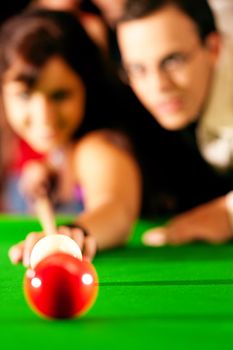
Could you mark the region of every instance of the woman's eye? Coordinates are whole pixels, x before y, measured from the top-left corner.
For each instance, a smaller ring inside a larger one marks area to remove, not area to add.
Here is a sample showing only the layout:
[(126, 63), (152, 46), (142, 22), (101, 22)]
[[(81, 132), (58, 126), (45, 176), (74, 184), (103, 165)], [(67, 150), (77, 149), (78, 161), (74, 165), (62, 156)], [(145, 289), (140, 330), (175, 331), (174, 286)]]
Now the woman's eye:
[(58, 101), (63, 100), (69, 97), (70, 93), (69, 91), (65, 90), (58, 90), (60, 91), (55, 91), (55, 92), (51, 94), (51, 98), (54, 100)]

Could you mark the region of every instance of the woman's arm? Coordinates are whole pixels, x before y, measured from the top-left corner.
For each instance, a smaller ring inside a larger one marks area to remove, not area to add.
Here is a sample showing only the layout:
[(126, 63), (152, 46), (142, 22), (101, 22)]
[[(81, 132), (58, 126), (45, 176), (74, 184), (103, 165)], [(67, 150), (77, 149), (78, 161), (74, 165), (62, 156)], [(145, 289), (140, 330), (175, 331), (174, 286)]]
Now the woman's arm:
[[(71, 165), (66, 171), (70, 171), (75, 176), (76, 182), (80, 184), (84, 190), (85, 204), (85, 211), (79, 215), (71, 225), (65, 225), (57, 228), (57, 233), (67, 235), (77, 242), (86, 258), (93, 259), (97, 249), (101, 250), (110, 248), (124, 244), (128, 238), (133, 224), (139, 213), (141, 201), (141, 178), (138, 166), (128, 146), (127, 141), (123, 136), (110, 132), (93, 132), (78, 142), (74, 149)], [(25, 170), (24, 179), (25, 191), (29, 197), (34, 197), (31, 195), (42, 195), (48, 191), (50, 181), (49, 180), (50, 173), (46, 165), (40, 162), (31, 162)], [(29, 265), (31, 252), (33, 247), (38, 240), (45, 236), (44, 232), (34, 232), (28, 234), (25, 240), (11, 247), (9, 254), (11, 260), (14, 264), (22, 261), (25, 266)], [(64, 173), (67, 178), (73, 178)]]
[(93, 132), (83, 139), (76, 147), (74, 157), (74, 165), (78, 181), (84, 189), (85, 209), (83, 213), (77, 217), (77, 223), (85, 227), (96, 240), (98, 249), (106, 249), (123, 244), (129, 236), (133, 224), (139, 214), (141, 202), (141, 177), (138, 165), (123, 136), (110, 132)]

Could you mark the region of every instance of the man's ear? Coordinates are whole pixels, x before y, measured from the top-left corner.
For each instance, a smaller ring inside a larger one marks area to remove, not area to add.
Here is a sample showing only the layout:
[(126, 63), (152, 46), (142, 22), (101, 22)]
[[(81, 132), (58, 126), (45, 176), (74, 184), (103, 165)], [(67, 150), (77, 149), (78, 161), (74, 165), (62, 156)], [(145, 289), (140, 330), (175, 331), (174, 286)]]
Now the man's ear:
[(216, 32), (213, 32), (208, 35), (205, 42), (206, 43), (205, 45), (209, 52), (212, 58), (214, 63), (219, 57), (222, 49), (222, 38), (220, 34)]

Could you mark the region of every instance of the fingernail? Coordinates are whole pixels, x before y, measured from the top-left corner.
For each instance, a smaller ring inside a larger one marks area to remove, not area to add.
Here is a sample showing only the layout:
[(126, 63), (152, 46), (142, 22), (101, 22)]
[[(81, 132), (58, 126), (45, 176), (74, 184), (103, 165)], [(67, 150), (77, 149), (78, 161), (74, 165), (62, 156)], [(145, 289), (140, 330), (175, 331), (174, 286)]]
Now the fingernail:
[(142, 240), (145, 245), (154, 246), (162, 246), (166, 244), (166, 238), (165, 234), (164, 234), (160, 232), (152, 232), (154, 233), (149, 233), (144, 235), (142, 238)]

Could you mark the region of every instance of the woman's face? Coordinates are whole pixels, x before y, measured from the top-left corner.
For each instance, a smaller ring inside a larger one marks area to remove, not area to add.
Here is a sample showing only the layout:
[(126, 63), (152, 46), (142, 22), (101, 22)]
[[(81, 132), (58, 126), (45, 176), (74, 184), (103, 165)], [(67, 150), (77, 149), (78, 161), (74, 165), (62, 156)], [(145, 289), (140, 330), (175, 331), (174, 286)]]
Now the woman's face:
[(7, 120), (14, 131), (23, 139), (35, 150), (41, 153), (46, 153), (56, 148), (65, 145), (70, 139), (75, 130), (79, 127), (84, 117), (85, 109), (85, 101), (86, 93), (84, 84), (80, 77), (70, 68), (63, 58), (57, 56), (49, 59), (42, 68), (35, 83), (31, 86), (22, 79), (24, 64), (20, 59), (5, 73), (2, 86), (3, 102)]

